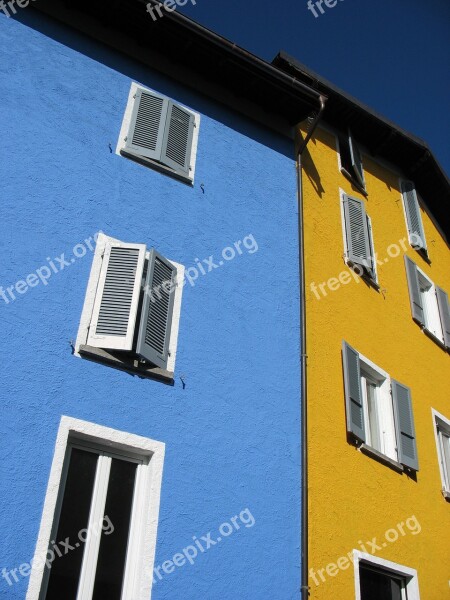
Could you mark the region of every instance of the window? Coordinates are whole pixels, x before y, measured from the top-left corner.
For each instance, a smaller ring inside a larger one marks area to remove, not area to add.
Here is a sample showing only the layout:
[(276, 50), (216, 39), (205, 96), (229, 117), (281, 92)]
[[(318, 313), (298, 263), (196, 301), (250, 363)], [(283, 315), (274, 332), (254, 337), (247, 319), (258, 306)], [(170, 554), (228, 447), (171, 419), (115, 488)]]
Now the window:
[(131, 87), (128, 102), (117, 145), (116, 153), (132, 159), (142, 164), (163, 172), (189, 183), (193, 183), (200, 116), (196, 113), (162, 95), (133, 83)]
[(100, 233), (98, 237), (75, 348), (75, 354), (129, 371), (143, 377), (155, 377), (167, 382), (173, 381), (182, 289), (183, 267), (170, 261), (153, 249), (148, 250), (144, 244), (124, 243)]
[(372, 283), (377, 285), (376, 259), (374, 249), (371, 221), (365, 210), (364, 201), (346, 194), (342, 192), (342, 205), (343, 227), (346, 261), (361, 275), (365, 277)]
[(437, 450), (442, 486), (442, 490), (444, 497), (448, 500), (450, 500), (450, 420), (446, 418), (441, 414), (434, 410), (433, 411), (433, 423), (435, 431)]
[(158, 442), (63, 416), (59, 429), (55, 452), (27, 596), (29, 600), (117, 600), (128, 598), (144, 599), (149, 597), (152, 579), (151, 575), (156, 543), (156, 523), (158, 518), (164, 444)]
[(444, 290), (434, 284), (417, 266), (414, 262), (405, 255), (405, 262), (412, 314), (413, 319), (435, 340), (447, 348), (450, 348), (450, 313), (448, 295)]
[(410, 181), (401, 181), (402, 196), (410, 245), (418, 251), (427, 256), (427, 249), (421, 214), (420, 208), (414, 183)]
[(387, 374), (344, 341), (343, 346), (343, 360), (347, 429), (348, 434), (366, 452), (397, 468), (401, 465), (408, 469), (418, 471), (418, 460), (410, 388), (390, 378)]
[(349, 129), (348, 133), (339, 135), (339, 166), (340, 170), (360, 191), (366, 195), (366, 188), (361, 154), (357, 144)]
[(354, 550), (353, 553), (353, 558), (355, 573), (355, 594), (356, 600), (420, 600), (417, 572), (416, 570), (373, 556), (373, 555)]

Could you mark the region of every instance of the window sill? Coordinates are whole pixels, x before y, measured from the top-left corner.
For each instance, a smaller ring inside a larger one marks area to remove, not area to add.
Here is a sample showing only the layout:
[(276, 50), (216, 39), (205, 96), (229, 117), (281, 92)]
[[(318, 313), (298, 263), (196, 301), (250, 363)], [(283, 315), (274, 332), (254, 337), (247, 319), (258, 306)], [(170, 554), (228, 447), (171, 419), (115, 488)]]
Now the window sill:
[(87, 345), (81, 345), (78, 351), (81, 356), (89, 360), (122, 370), (132, 375), (142, 378), (152, 379), (160, 381), (168, 385), (174, 385), (174, 373), (160, 368), (146, 365), (127, 354), (120, 356), (120, 353), (116, 353)]
[(363, 453), (373, 458), (379, 462), (387, 466), (400, 473), (403, 473), (405, 470), (401, 464), (378, 451), (364, 443), (362, 443), (358, 449)]
[(187, 184), (192, 187), (193, 185), (193, 181), (190, 177), (182, 175), (177, 173), (172, 169), (162, 164), (124, 149), (121, 149), (120, 152), (121, 155), (147, 167), (149, 167), (164, 174), (168, 175), (182, 182)]
[(439, 338), (432, 332), (424, 326), (422, 326), (422, 331), (432, 340), (445, 351), (447, 351), (447, 349), (443, 341)]
[(340, 170), (343, 175), (351, 182), (354, 187), (358, 189), (358, 191), (367, 198), (368, 197), (368, 193), (366, 190), (344, 167), (341, 167)]
[[(380, 291), (381, 287), (378, 282), (378, 281), (373, 278), (366, 270), (362, 265), (356, 264), (351, 261), (344, 255), (344, 259), (346, 264), (356, 272), (366, 284), (373, 288), (377, 291)], [(360, 270), (365, 269), (361, 275), (358, 271), (362, 271)]]
[(450, 502), (450, 491), (444, 490), (442, 490), (442, 494), (444, 498), (447, 502)]

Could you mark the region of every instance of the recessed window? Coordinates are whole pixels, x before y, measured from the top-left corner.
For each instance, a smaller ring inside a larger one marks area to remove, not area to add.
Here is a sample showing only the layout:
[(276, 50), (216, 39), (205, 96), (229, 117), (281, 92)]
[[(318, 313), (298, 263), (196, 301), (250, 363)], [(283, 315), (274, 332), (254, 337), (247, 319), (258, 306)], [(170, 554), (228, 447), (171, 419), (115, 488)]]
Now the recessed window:
[(393, 574), (384, 570), (375, 568), (369, 564), (362, 563), (360, 566), (360, 578), (361, 600), (407, 600), (406, 583), (406, 579)]
[(147, 249), (146, 244), (125, 243), (100, 233), (98, 237), (75, 348), (75, 354), (128, 371), (140, 376), (159, 378), (167, 382), (172, 382), (174, 371), (184, 269), (181, 265), (168, 260), (154, 249)]
[(360, 150), (357, 143), (350, 130), (348, 130), (347, 134), (340, 134), (338, 139), (339, 141), (339, 166), (340, 170), (352, 183), (356, 187), (367, 196), (363, 165)]
[(343, 342), (343, 360), (347, 426), (347, 431), (353, 440), (364, 450), (394, 466), (404, 467), (418, 471), (418, 461), (411, 395), (408, 387), (394, 380), (385, 372), (345, 342)]
[(416, 570), (369, 554), (354, 550), (353, 553), (353, 559), (355, 578), (355, 596), (356, 600), (420, 600), (417, 571)]
[(435, 285), (425, 274), (412, 260), (405, 256), (405, 263), (407, 274), (409, 292), (413, 319), (435, 340), (443, 346), (450, 348), (450, 311), (448, 298), (448, 294), (441, 288)]
[(194, 178), (196, 153), (200, 120), (200, 116), (184, 106), (156, 92), (133, 83), (130, 92), (117, 146), (116, 153), (189, 183), (193, 183)]
[(442, 484), (442, 491), (446, 499), (450, 500), (450, 420), (445, 417), (441, 414), (433, 410), (433, 417), (436, 437), (437, 453)]
[(140, 600), (149, 597), (151, 586), (151, 565), (154, 558), (156, 535), (155, 521), (158, 514), (164, 444), (127, 433), (109, 429), (94, 424), (63, 417), (58, 434), (55, 453), (27, 597), (31, 600), (118, 600), (125, 598)]
[(360, 275), (365, 277), (372, 283), (377, 285), (377, 277), (376, 262), (371, 221), (366, 212), (364, 201), (346, 194), (342, 193), (342, 211), (345, 254), (347, 263), (353, 267)]

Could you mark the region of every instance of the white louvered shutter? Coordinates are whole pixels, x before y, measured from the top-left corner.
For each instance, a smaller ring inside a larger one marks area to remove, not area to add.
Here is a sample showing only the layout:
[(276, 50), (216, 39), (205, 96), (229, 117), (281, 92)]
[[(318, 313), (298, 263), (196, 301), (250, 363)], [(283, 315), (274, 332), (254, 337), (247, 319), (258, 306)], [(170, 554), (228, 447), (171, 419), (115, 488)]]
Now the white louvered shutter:
[(132, 349), (141, 286), (146, 252), (146, 246), (142, 244), (132, 244), (109, 242), (105, 249), (87, 342), (88, 345), (105, 349), (128, 350)]
[(162, 147), (161, 162), (174, 170), (178, 174), (188, 177), (190, 170), (190, 165), (194, 125), (194, 116), (188, 111), (169, 100), (169, 104)]
[(426, 250), (426, 244), (425, 237), (419, 204), (415, 188), (414, 183), (410, 181), (403, 181), (401, 185), (402, 193), (406, 216), (410, 244), (415, 248)]

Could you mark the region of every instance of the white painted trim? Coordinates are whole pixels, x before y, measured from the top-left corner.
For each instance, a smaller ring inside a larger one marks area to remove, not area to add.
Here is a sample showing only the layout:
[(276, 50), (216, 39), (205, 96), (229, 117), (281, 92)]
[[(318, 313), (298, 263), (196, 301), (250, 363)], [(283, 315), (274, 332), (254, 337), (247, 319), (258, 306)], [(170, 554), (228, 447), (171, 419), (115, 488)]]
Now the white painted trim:
[(380, 558), (370, 554), (364, 553), (358, 550), (353, 550), (353, 558), (355, 581), (355, 600), (361, 600), (359, 570), (360, 562), (365, 562), (389, 571), (394, 575), (407, 578), (406, 589), (407, 587), (408, 600), (420, 600), (420, 596), (417, 572), (417, 570)]
[(94, 589), (95, 580), (101, 536), (95, 534), (94, 529), (97, 524), (102, 522), (105, 515), (105, 509), (112, 458), (100, 455), (98, 458), (90, 512), (88, 521), (86, 538), (80, 575), (80, 584), (77, 593), (77, 600), (91, 600)]
[[(445, 348), (444, 341), (444, 335), (443, 328), (436, 291), (436, 286), (432, 280), (416, 265), (418, 276), (419, 288), (422, 299), (424, 318), (424, 329), (437, 341)], [(428, 289), (423, 291), (424, 286), (427, 285)]]
[(142, 455), (143, 459), (148, 458), (148, 463), (138, 466), (145, 473), (139, 485), (142, 494), (137, 507), (134, 502), (133, 506), (140, 514), (143, 522), (139, 535), (133, 534), (134, 547), (132, 553), (135, 569), (133, 594), (122, 600), (150, 600), (151, 594), (159, 512), (160, 496), (165, 448), (164, 443), (129, 433), (116, 430), (62, 415), (58, 431), (53, 459), (46, 493), (39, 532), (33, 560), (26, 600), (38, 600), (44, 574), (45, 556), (50, 542), (59, 490), (62, 481), (64, 460), (69, 439), (80, 438), (102, 444), (106, 448)]
[[(134, 97), (138, 89), (152, 93), (155, 93), (161, 96), (161, 94), (155, 90), (143, 86), (135, 82), (132, 82), (130, 88), (127, 102), (115, 151), (116, 155), (122, 156), (120, 152), (122, 150), (126, 150), (125, 145), (125, 139), (128, 135), (135, 99)], [(188, 178), (192, 183), (194, 183), (200, 124), (200, 114), (193, 111), (188, 107), (172, 99), (171, 99), (193, 116), (194, 120), (194, 128), (192, 140), (190, 174)]]
[(446, 476), (444, 470), (442, 451), (440, 440), (439, 438), (438, 427), (444, 430), (450, 437), (450, 419), (448, 419), (443, 415), (434, 409), (432, 408), (433, 427), (435, 439), (437, 454), (442, 486), (442, 492), (450, 492), (450, 480), (447, 485)]
[[(111, 243), (121, 243), (120, 240), (107, 236), (102, 231), (98, 236), (90, 274), (88, 282), (76, 340), (74, 355), (79, 356), (79, 347), (88, 343), (89, 328), (91, 323), (102, 263), (102, 255), (107, 245)], [(170, 337), (169, 348), (170, 355), (168, 359), (167, 371), (174, 372), (177, 352), (178, 336), (180, 322), (184, 275), (185, 270), (184, 266), (171, 260), (168, 261), (177, 268), (177, 284), (175, 291), (172, 319), (172, 325)], [(147, 260), (150, 252), (146, 252)]]

